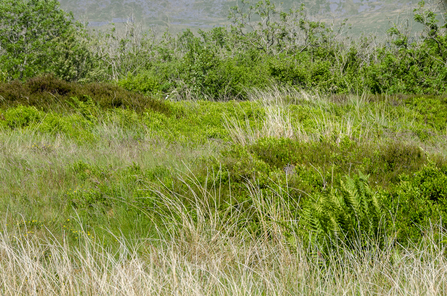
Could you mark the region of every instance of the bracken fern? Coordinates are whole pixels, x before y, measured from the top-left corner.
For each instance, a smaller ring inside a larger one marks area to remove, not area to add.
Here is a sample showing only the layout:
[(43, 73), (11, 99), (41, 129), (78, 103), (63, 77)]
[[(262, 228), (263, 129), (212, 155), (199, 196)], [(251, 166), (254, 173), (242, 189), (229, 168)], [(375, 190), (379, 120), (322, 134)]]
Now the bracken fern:
[(328, 194), (319, 194), (316, 199), (307, 204), (303, 210), (302, 222), (305, 229), (311, 232), (310, 238), (321, 247), (325, 246), (328, 241), (335, 245), (339, 242), (348, 245), (355, 246), (359, 241), (359, 237), (379, 237), (380, 227), (384, 212), (383, 207), (381, 207), (379, 194), (373, 191), (368, 183), (368, 175), (360, 174), (352, 178), (348, 176), (340, 182), (339, 188), (332, 188)]

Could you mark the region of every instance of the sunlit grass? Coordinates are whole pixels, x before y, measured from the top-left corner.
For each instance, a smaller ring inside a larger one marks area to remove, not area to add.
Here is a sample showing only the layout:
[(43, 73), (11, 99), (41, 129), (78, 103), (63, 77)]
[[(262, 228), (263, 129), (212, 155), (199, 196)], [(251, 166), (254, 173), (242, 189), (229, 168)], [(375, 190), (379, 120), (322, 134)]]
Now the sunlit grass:
[[(334, 185), (334, 162), (320, 168), (316, 163), (308, 163), (308, 176), (302, 163), (289, 163), (275, 169), (272, 163), (269, 174), (258, 172), (241, 178), (224, 165), (230, 164), (244, 172), (259, 169), (246, 150), (267, 139), (288, 139), (293, 143), (316, 144), (303, 152), (310, 158), (319, 150), (319, 143), (370, 150), (372, 156), (375, 149), (396, 145), (416, 147), (425, 157), (446, 156), (446, 129), (438, 130), (423, 121), (416, 111), (405, 105), (394, 105), (391, 98), (348, 95), (340, 99), (316, 93), (308, 93), (286, 88), (275, 88), (268, 91), (251, 91), (249, 102), (169, 102), (174, 114), (170, 116), (155, 112), (136, 113), (128, 110), (105, 110), (94, 116), (86, 129), (72, 135), (70, 130), (40, 130), (47, 117), (21, 128), (12, 128), (2, 123), (0, 131), (0, 212), (3, 216), (0, 238), (0, 294), (71, 295), (87, 294), (110, 295), (235, 295), (366, 294), (413, 295), (446, 293), (445, 230), (438, 224), (426, 230), (425, 235), (417, 244), (400, 246), (388, 232), (383, 249), (374, 246), (375, 238), (362, 238), (367, 242), (356, 249), (341, 245), (325, 257), (303, 237), (299, 213), (301, 203), (312, 195), (299, 186), (298, 169), (316, 184), (310, 184), (315, 192), (322, 192)], [(248, 159), (234, 159), (223, 152), (233, 149)], [(258, 153), (272, 153), (272, 157), (288, 151), (262, 150)], [(63, 120), (71, 112), (57, 114)]]
[[(366, 241), (371, 240), (367, 248), (352, 249), (339, 246), (338, 250), (323, 258), (313, 253), (312, 246), (303, 245), (296, 233), (289, 233), (289, 239), (285, 240), (282, 228), (266, 223), (263, 229), (265, 235), (255, 237), (243, 232), (238, 234), (233, 232), (239, 214), (233, 213), (222, 218), (207, 215), (214, 211), (212, 204), (204, 204), (198, 201), (194, 204), (197, 220), (185, 211), (174, 196), (160, 196), (172, 214), (165, 217), (165, 223), (171, 223), (171, 230), (160, 240), (145, 238), (130, 240), (119, 236), (115, 237), (117, 247), (113, 248), (88, 232), (80, 230), (75, 241), (67, 239), (68, 233), (58, 240), (46, 228), (37, 236), (32, 229), (32, 223), (24, 222), (25, 227), (4, 227), (0, 234), (0, 291), (2, 295), (77, 295), (81, 294), (108, 295), (311, 295), (329, 294), (334, 295), (382, 294), (391, 295), (444, 295), (447, 291), (447, 278), (446, 243), (439, 239), (447, 237), (445, 230), (428, 229), (422, 243), (406, 248), (391, 244), (381, 249), (374, 247), (374, 238), (362, 238)], [(284, 214), (287, 210), (264, 207), (259, 195), (254, 194), (252, 198), (257, 199), (261, 209), (272, 213), (279, 210)], [(203, 199), (201, 194), (213, 194), (197, 187), (196, 193), (198, 198)]]

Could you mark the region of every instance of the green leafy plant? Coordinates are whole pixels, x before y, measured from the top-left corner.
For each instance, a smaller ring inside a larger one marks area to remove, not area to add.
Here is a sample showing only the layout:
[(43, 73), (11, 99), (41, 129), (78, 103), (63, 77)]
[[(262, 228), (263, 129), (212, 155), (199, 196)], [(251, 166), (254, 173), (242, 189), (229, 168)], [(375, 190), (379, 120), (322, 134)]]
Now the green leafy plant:
[(302, 212), (302, 223), (305, 231), (310, 231), (311, 240), (312, 240), (324, 249), (328, 247), (336, 246), (341, 243), (350, 246), (356, 246), (362, 237), (367, 238), (371, 238), (384, 239), (384, 234), (380, 232), (385, 228), (385, 220), (386, 216), (381, 201), (380, 195), (372, 190), (368, 184), (368, 176), (360, 173), (352, 178), (348, 177), (340, 181), (340, 186), (336, 188), (332, 188), (328, 194), (318, 194), (305, 205)]
[(133, 91), (139, 92), (146, 95), (151, 94), (157, 94), (161, 89), (161, 85), (158, 78), (150, 73), (146, 72), (145, 73), (141, 73), (135, 76), (129, 73), (126, 78), (119, 81), (117, 84), (128, 90)]
[(5, 118), (4, 122), (8, 127), (13, 129), (18, 128), (22, 128), (30, 126), (31, 124), (36, 123), (44, 117), (44, 113), (40, 111), (35, 107), (31, 107), (19, 105), (18, 107), (12, 109), (8, 109), (5, 113), (4, 118)]
[(400, 181), (390, 193), (386, 195), (385, 201), (388, 208), (393, 217), (394, 223), (394, 229), (397, 239), (402, 242), (417, 241), (423, 237), (424, 233), (424, 228), (430, 225), (437, 225), (444, 228), (447, 217), (447, 190), (445, 185), (447, 181), (447, 171), (445, 166), (439, 166), (431, 163), (411, 175), (405, 174), (401, 176)]

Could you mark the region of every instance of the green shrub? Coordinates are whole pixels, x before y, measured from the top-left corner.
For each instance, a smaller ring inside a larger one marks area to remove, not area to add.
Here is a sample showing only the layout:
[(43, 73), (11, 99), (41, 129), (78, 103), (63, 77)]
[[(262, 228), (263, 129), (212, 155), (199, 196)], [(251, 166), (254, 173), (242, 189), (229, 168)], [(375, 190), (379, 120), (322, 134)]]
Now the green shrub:
[(412, 174), (403, 174), (400, 181), (386, 197), (386, 203), (389, 211), (392, 215), (393, 219), (395, 235), (400, 242), (416, 242), (420, 240), (424, 234), (424, 231), (434, 225), (445, 227), (445, 222), (447, 218), (447, 190), (445, 185), (447, 181), (447, 167), (444, 165), (440, 167), (432, 163)]
[(52, 75), (46, 75), (33, 78), (23, 82), (14, 81), (9, 83), (0, 83), (0, 96), (4, 98), (0, 103), (0, 107), (13, 107), (19, 105), (30, 106), (34, 106), (44, 110), (50, 109), (63, 111), (77, 109), (77, 107), (73, 107), (73, 98), (76, 97), (81, 101), (86, 102), (91, 99), (96, 105), (104, 109), (117, 108), (124, 108), (142, 112), (148, 109), (166, 114), (170, 114), (170, 109), (167, 104), (159, 100), (139, 94), (130, 92), (118, 86), (108, 83), (92, 83), (82, 84), (71, 82), (66, 82), (56, 78)]
[(332, 67), (331, 68), (332, 62), (330, 59), (323, 59), (313, 60), (308, 54), (304, 53), (298, 56), (281, 55), (270, 60), (269, 63), (270, 75), (275, 78), (275, 80), (281, 84), (296, 86), (300, 88), (310, 90), (316, 88), (326, 91), (331, 90), (339, 83), (336, 75), (334, 75)]
[(0, 68), (0, 83), (7, 82), (7, 78), (8, 78), (6, 71), (5, 71)]
[(135, 91), (147, 95), (152, 94), (156, 94), (162, 90), (161, 85), (158, 78), (153, 75), (154, 74), (147, 72), (143, 72), (145, 73), (140, 73), (134, 76), (129, 73), (126, 78), (122, 79), (118, 81), (118, 85), (122, 86), (124, 88), (130, 91)]
[[(296, 172), (297, 175), (303, 174), (307, 171), (319, 171), (321, 176), (315, 184), (321, 185), (334, 177), (338, 178), (344, 175), (348, 175), (352, 172), (359, 170), (371, 175), (373, 181), (385, 186), (390, 183), (398, 181), (398, 176), (403, 173), (416, 171), (424, 165), (427, 161), (427, 156), (419, 147), (398, 142), (393, 142), (378, 144), (368, 142), (361, 144), (351, 140), (346, 139), (337, 144), (330, 140), (323, 140), (320, 142), (313, 142), (305, 143), (289, 139), (261, 139), (255, 144), (246, 148), (258, 158), (273, 167), (281, 169), (288, 164), (292, 164), (301, 169)], [(310, 182), (316, 182), (311, 178)]]
[[(216, 28), (208, 32), (200, 31), (200, 37), (195, 36), (191, 31), (187, 31), (178, 37), (185, 48), (185, 52), (180, 64), (178, 64), (178, 72), (184, 82), (197, 98), (208, 98), (214, 100), (243, 99), (247, 98), (246, 90), (255, 87), (260, 88), (270, 85), (267, 70), (260, 56), (253, 60), (249, 56), (250, 52), (239, 53), (231, 57), (220, 54), (224, 48), (223, 44), (228, 37), (226, 32), (224, 34), (222, 28)], [(226, 35), (227, 38), (220, 36), (222, 34)]]
[(55, 113), (47, 113), (46, 115), (39, 124), (36, 128), (39, 132), (51, 134), (55, 135), (58, 134), (62, 134), (72, 139), (84, 144), (91, 142), (96, 139), (95, 138), (91, 131), (93, 126), (91, 121), (87, 119), (83, 116), (79, 114), (63, 115)]
[(217, 103), (206, 101), (199, 101), (195, 102), (184, 102), (168, 103), (172, 111), (171, 117), (158, 112), (145, 112), (142, 117), (142, 121), (153, 134), (162, 137), (170, 142), (194, 144), (203, 143), (211, 139), (227, 143), (231, 140), (228, 131), (225, 126), (225, 119), (235, 120), (239, 125), (246, 125), (246, 120), (253, 125), (260, 124), (260, 119), (265, 116), (265, 111), (260, 104), (249, 102), (238, 102), (234, 101)]
[(92, 123), (95, 123), (97, 118), (99, 114), (99, 111), (96, 105), (92, 99), (92, 98), (88, 96), (84, 96), (81, 100), (76, 97), (71, 97), (72, 102), (68, 101), (67, 102), (74, 110), (84, 118)]
[(0, 62), (7, 75), (7, 80), (19, 79), (21, 80), (45, 73), (52, 73), (65, 80), (77, 80), (85, 77), (93, 65), (95, 59), (85, 40), (86, 35), (85, 28), (79, 23), (74, 21), (73, 15), (64, 12), (60, 7), (59, 1), (51, 0), (5, 0), (0, 3)]
[(9, 109), (4, 113), (5, 120), (5, 124), (11, 129), (27, 127), (39, 121), (44, 117), (44, 112), (40, 111), (35, 107), (30, 107), (19, 105), (18, 107)]

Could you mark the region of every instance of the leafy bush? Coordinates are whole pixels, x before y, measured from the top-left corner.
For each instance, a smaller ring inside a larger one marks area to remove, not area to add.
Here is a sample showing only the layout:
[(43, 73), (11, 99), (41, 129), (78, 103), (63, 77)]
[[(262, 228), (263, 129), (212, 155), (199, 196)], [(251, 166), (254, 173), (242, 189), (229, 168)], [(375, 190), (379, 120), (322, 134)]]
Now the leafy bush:
[(447, 218), (447, 190), (445, 185), (447, 181), (447, 169), (446, 165), (438, 166), (432, 163), (424, 167), (419, 171), (412, 174), (403, 174), (400, 181), (386, 197), (386, 204), (393, 218), (395, 235), (400, 242), (414, 241), (419, 241), (424, 233), (424, 229), (433, 225), (438, 225), (445, 228), (445, 222)]
[(264, 116), (264, 110), (259, 104), (247, 102), (236, 102), (234, 101), (217, 103), (205, 101), (199, 101), (195, 102), (187, 102), (171, 103), (172, 117), (158, 112), (148, 112), (144, 113), (142, 120), (152, 133), (171, 142), (192, 144), (203, 143), (211, 139), (223, 143), (227, 143), (230, 139), (229, 135), (224, 123), (227, 117), (235, 120), (240, 124), (245, 124), (245, 119), (254, 124)]
[(331, 179), (337, 179), (344, 175), (348, 175), (359, 170), (371, 175), (372, 180), (378, 184), (385, 186), (398, 180), (398, 176), (403, 173), (417, 171), (429, 160), (419, 147), (397, 142), (379, 144), (369, 143), (361, 144), (347, 139), (343, 141), (339, 145), (329, 140), (305, 143), (288, 139), (273, 139), (262, 139), (247, 148), (254, 157), (263, 161), (273, 168), (282, 169), (288, 164), (292, 164), (296, 167), (295, 174), (305, 190), (314, 190), (311, 188), (328, 186)]
[(129, 73), (126, 78), (119, 81), (117, 84), (130, 91), (134, 91), (139, 92), (143, 94), (154, 94), (158, 93), (161, 89), (161, 85), (158, 78), (154, 75), (150, 73), (146, 72), (144, 73), (140, 73), (135, 76)]
[(178, 65), (178, 69), (179, 77), (188, 88), (198, 98), (206, 98), (214, 100), (245, 99), (247, 89), (254, 87), (265, 87), (269, 85), (269, 80), (267, 69), (262, 62), (262, 57), (250, 57), (250, 52), (242, 52), (231, 57), (227, 55), (225, 47), (230, 37), (228, 32), (226, 32), (221, 28), (216, 28), (208, 32), (199, 31), (200, 36), (195, 36), (191, 31), (187, 31), (178, 37), (179, 41), (183, 46), (184, 54)]
[(85, 144), (94, 140), (95, 138), (91, 131), (92, 129), (92, 122), (83, 116), (79, 114), (72, 114), (67, 116), (63, 116), (59, 114), (55, 113), (48, 113), (42, 120), (36, 128), (39, 132), (51, 134), (62, 134), (72, 139), (77, 140), (81, 143)]
[(53, 73), (64, 80), (78, 80), (85, 76), (93, 64), (93, 56), (89, 50), (85, 41), (85, 30), (79, 23), (75, 22), (72, 14), (65, 13), (60, 7), (59, 2), (54, 0), (5, 0), (0, 3), (0, 47), (4, 53), (0, 55), (0, 63), (7, 74), (7, 80), (29, 78), (44, 73)]
[(37, 122), (43, 118), (44, 116), (43, 112), (39, 111), (34, 107), (30, 107), (19, 105), (17, 108), (9, 109), (5, 111), (4, 118), (4, 124), (10, 128), (14, 129), (17, 128), (22, 128), (30, 126), (32, 124)]
[(63, 134), (72, 139), (78, 140), (82, 143), (88, 142), (94, 140), (95, 138), (91, 131), (93, 122), (91, 117), (87, 117), (82, 114), (77, 114), (63, 115), (53, 112), (45, 113), (32, 106), (31, 107), (20, 105), (14, 108), (10, 108), (1, 114), (0, 125), (1, 126), (8, 129), (25, 129), (29, 128), (42, 133), (53, 134)]

